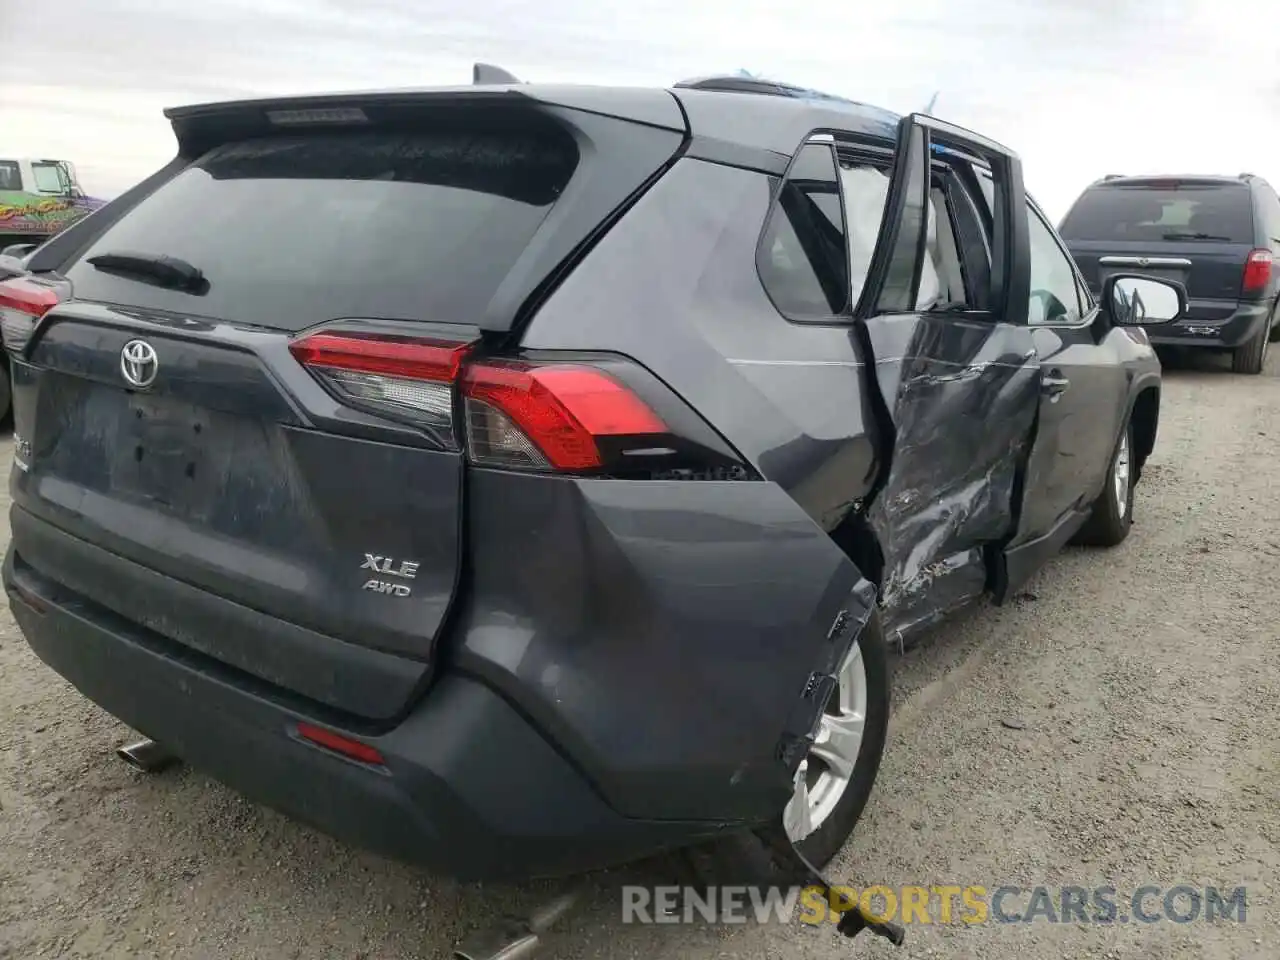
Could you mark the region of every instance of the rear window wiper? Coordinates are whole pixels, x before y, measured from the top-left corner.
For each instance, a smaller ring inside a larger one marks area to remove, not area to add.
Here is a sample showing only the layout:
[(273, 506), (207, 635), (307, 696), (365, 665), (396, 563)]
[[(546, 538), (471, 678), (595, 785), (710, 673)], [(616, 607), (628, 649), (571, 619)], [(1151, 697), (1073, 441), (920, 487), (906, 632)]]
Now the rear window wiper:
[(100, 254), (88, 258), (87, 262), (99, 270), (120, 275), (172, 289), (195, 293), (204, 293), (209, 285), (201, 270), (188, 262), (176, 257), (129, 251), (119, 251)]
[(1224, 241), (1229, 242), (1232, 238), (1225, 236), (1217, 235), (1201, 232), (1171, 232), (1162, 234), (1162, 239), (1167, 241), (1188, 240)]

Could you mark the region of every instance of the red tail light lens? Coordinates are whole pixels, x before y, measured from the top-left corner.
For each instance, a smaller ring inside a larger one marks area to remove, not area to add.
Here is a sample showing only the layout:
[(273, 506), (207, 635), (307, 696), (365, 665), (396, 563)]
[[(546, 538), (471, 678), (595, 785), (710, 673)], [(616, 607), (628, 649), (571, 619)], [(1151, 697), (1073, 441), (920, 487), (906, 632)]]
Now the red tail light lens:
[(24, 348), (38, 320), (60, 302), (60, 296), (54, 288), (27, 277), (15, 277), (0, 283), (0, 333), (5, 349), (18, 353)]
[(1274, 259), (1273, 255), (1269, 249), (1255, 249), (1250, 253), (1245, 266), (1242, 285), (1244, 292), (1250, 293), (1262, 292), (1270, 284)]
[(462, 359), (471, 344), (363, 334), (334, 334), (322, 333), (306, 337), (289, 345), (292, 355), (354, 407), (410, 419), (432, 430), (450, 446), (457, 447), (453, 424), (453, 385), (457, 378)]
[[(477, 465), (523, 470), (666, 479), (744, 479), (754, 475), (701, 418), (648, 372), (623, 359), (556, 361), (471, 358), (473, 344), (381, 335), (328, 332), (302, 337), (290, 346), (291, 354), (345, 403), (354, 408), (410, 420), (430, 429), (449, 449), (465, 449), (468, 459)], [(455, 404), (458, 400), (466, 431), (455, 423)]]
[(461, 380), (467, 419), (468, 454), (475, 463), (532, 469), (591, 470), (606, 464), (596, 439), (606, 437), (667, 435), (667, 425), (629, 389), (600, 370), (585, 365), (555, 364), (541, 366), (517, 362), (489, 362), (468, 366)]
[(289, 349), (298, 360), (308, 366), (384, 375), (398, 378), (452, 383), (456, 378), (469, 344), (361, 334), (316, 334), (295, 342)]

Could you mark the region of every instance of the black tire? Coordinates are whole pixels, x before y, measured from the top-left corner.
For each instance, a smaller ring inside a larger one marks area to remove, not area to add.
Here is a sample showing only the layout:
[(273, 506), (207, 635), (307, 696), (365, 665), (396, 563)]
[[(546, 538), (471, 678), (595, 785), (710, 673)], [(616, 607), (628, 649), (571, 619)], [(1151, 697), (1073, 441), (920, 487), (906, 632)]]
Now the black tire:
[(12, 391), (8, 356), (3, 359), (3, 366), (0, 366), (0, 426), (6, 426), (10, 423), (12, 411)]
[[(796, 848), (814, 866), (822, 868), (832, 860), (850, 836), (868, 801), (877, 776), (887, 736), (890, 707), (891, 674), (887, 644), (878, 613), (874, 612), (859, 639), (867, 683), (867, 715), (857, 761), (850, 782), (826, 821), (814, 832), (797, 843)], [(786, 843), (780, 810), (776, 821), (753, 832), (738, 833), (687, 852), (694, 875), (706, 884), (792, 882), (796, 878), (782, 876), (771, 848)]]
[[(1091, 515), (1071, 542), (1083, 545), (1103, 547), (1115, 547), (1127, 538), (1132, 524), (1137, 466), (1134, 452), (1132, 419), (1125, 424), (1121, 437), (1117, 442), (1108, 466), (1107, 480), (1100, 496), (1093, 506)], [(1114, 481), (1116, 466), (1122, 447), (1126, 447), (1129, 452), (1129, 465), (1126, 496), (1123, 510), (1118, 502)]]
[(1270, 342), (1280, 341), (1280, 301), (1278, 301), (1272, 312), (1269, 328), (1269, 338)]
[(1256, 375), (1263, 371), (1271, 337), (1269, 329), (1263, 328), (1255, 338), (1235, 349), (1232, 354), (1232, 371), (1239, 374)]

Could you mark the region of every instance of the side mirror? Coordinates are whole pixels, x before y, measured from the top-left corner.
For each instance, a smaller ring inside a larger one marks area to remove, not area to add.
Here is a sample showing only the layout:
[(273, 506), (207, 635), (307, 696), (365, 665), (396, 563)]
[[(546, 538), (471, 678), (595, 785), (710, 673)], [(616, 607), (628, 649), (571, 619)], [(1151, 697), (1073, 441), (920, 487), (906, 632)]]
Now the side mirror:
[(0, 250), (0, 256), (13, 257), (11, 258), (22, 259), (37, 248), (40, 244), (32, 243), (19, 243), (11, 245)]
[(23, 276), (28, 272), (22, 260), (0, 253), (0, 281), (19, 276)]
[(1187, 309), (1188, 300), (1185, 286), (1181, 282), (1136, 275), (1119, 274), (1108, 277), (1102, 290), (1102, 304), (1109, 313), (1112, 323), (1118, 326), (1143, 326), (1170, 322), (1184, 315)]

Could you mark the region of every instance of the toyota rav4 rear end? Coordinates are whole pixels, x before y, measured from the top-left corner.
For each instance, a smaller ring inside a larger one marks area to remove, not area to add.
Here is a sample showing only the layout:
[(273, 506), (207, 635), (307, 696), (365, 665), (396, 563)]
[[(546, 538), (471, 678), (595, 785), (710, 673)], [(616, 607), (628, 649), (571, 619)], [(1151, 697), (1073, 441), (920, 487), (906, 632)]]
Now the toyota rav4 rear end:
[(800, 701), (831, 622), (865, 622), (856, 571), (809, 518), (652, 371), (610, 351), (604, 314), (599, 353), (528, 353), (520, 332), (544, 296), (678, 159), (689, 134), (671, 93), (521, 92), (510, 88), (221, 104), (169, 112), (181, 149), (174, 163), (35, 254), (30, 275), (0, 287), (4, 342), (13, 359), (15, 404), (12, 540), (3, 572), (15, 616), (37, 655), (111, 713), (246, 794), (361, 845), (463, 876), (542, 875), (607, 864), (770, 818), (791, 794), (787, 729), (799, 740), (813, 723)]

